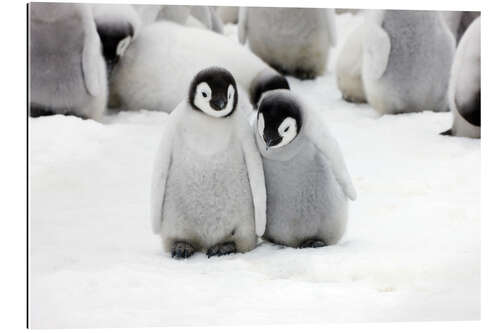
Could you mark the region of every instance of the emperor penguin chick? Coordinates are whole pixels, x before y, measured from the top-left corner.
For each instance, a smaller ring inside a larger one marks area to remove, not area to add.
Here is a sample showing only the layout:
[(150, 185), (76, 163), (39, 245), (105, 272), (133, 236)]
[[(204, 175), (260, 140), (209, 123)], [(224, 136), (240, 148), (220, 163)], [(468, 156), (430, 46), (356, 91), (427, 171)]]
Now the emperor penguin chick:
[(279, 8), (263, 7), (261, 8), (240, 8), (238, 23), (238, 34), (240, 43), (244, 44), (248, 38), (250, 49), (270, 65), (283, 74), (289, 74), (302, 79), (312, 79), (324, 72), (328, 61), (330, 47), (335, 45), (336, 39), (334, 9), (314, 8)]
[(237, 86), (232, 74), (223, 68), (212, 67), (199, 72), (192, 80), (187, 100), (182, 101), (169, 117), (168, 126), (161, 144), (156, 163), (152, 187), (152, 215), (154, 232), (159, 233), (163, 241), (164, 249), (175, 258), (187, 258), (197, 251), (205, 251), (209, 257), (252, 250), (256, 245), (256, 225), (258, 233), (262, 234), (265, 224), (266, 192), (261, 158), (245, 113), (242, 108), (250, 108), (249, 101), (239, 97)]
[(267, 222), (264, 238), (272, 242), (293, 247), (318, 247), (334, 244), (343, 236), (348, 218), (347, 199), (355, 200), (356, 193), (345, 165), (342, 154), (336, 141), (328, 132), (322, 123), (308, 107), (288, 90), (275, 90), (266, 93), (259, 105), (255, 130), (256, 141), (263, 159), (267, 196)]
[(365, 36), (363, 47), (363, 53), (362, 76), (366, 98), (370, 105), (382, 114), (392, 114), (408, 112), (417, 112), (425, 110), (442, 111), (448, 110), (447, 95), (448, 84), (455, 47), (454, 38), (438, 11), (387, 10), (370, 12), (370, 16), (366, 17)]
[(464, 34), (458, 46), (454, 61), (452, 68), (449, 91), (449, 100), (450, 106), (453, 116), (453, 124), (451, 129), (443, 133), (444, 134), (476, 138), (481, 138), (481, 39), (481, 19), (479, 17), (472, 23)]
[(30, 3), (30, 55), (30, 116), (37, 116), (55, 114), (70, 114), (85, 118), (99, 119), (105, 113), (107, 101), (107, 90), (106, 71), (104, 59), (101, 53), (101, 45), (92, 14), (91, 8), (85, 4), (55, 3), (35, 3)]
[(115, 5), (95, 4), (92, 6), (94, 18), (102, 45), (102, 52), (106, 62), (108, 76), (121, 57), (125, 52), (130, 42), (137, 34), (141, 25), (141, 20), (135, 8), (131, 5)]

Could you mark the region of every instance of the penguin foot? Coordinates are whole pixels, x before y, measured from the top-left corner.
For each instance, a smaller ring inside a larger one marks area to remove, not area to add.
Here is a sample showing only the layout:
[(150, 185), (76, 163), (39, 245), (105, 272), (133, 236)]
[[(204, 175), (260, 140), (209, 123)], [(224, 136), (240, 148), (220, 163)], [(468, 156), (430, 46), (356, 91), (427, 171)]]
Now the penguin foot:
[(224, 242), (226, 243), (217, 244), (211, 247), (207, 250), (207, 255), (209, 258), (213, 256), (219, 256), (226, 255), (234, 253), (236, 253), (236, 246), (234, 242)]
[(323, 240), (313, 239), (309, 239), (304, 241), (299, 245), (299, 248), (315, 248), (322, 247), (326, 246), (325, 242), (321, 241)]
[(190, 244), (186, 242), (182, 241), (178, 241), (180, 242), (176, 242), (172, 248), (171, 252), (171, 256), (176, 259), (184, 259), (189, 257), (193, 255), (195, 251), (194, 252), (194, 247)]
[(316, 74), (314, 71), (310, 70), (300, 69), (296, 69), (293, 75), (301, 80), (310, 80), (315, 79), (316, 75)]
[(452, 130), (451, 128), (445, 131), (440, 133), (440, 135), (451, 136), (453, 136)]

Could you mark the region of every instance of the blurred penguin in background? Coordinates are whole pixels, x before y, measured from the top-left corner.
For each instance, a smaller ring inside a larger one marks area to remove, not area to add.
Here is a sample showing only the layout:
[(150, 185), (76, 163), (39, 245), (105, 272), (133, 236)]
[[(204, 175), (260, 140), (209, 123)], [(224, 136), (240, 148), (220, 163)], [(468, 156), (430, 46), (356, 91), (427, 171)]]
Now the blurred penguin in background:
[(441, 14), (445, 22), (446, 22), (452, 33), (455, 37), (457, 45), (465, 32), (471, 23), (479, 16), (480, 16), (480, 12), (476, 11), (442, 11)]
[(449, 98), (450, 107), (453, 115), (453, 124), (451, 129), (441, 134), (476, 138), (481, 138), (481, 32), (481, 20), (479, 16), (469, 27), (461, 39), (459, 43), (453, 64), (450, 82)]
[(241, 86), (240, 95), (248, 94), (253, 105), (256, 106), (263, 93), (269, 90), (278, 89), (290, 89), (287, 80), (250, 51), (238, 43), (224, 36), (205, 29), (184, 26), (168, 21), (160, 21), (143, 28), (139, 36), (133, 40), (127, 51), (112, 74), (110, 81), (110, 107), (131, 110), (137, 110), (144, 109), (171, 112), (180, 102), (192, 79), (199, 71), (206, 67), (217, 66), (227, 68), (234, 76), (237, 82)]
[(94, 4), (92, 8), (95, 22), (96, 22), (97, 29), (102, 45), (102, 50), (106, 63), (108, 77), (113, 68), (118, 62), (120, 58), (124, 53), (130, 42), (138, 33), (141, 23), (140, 17), (132, 5), (112, 5)]
[(364, 24), (360, 23), (348, 36), (340, 48), (337, 58), (335, 69), (337, 85), (342, 94), (342, 98), (348, 102), (357, 103), (366, 103), (366, 98), (362, 78), (363, 41), (364, 39)]
[(335, 45), (336, 41), (335, 18), (335, 9), (301, 8), (251, 8), (240, 8), (238, 26), (238, 34), (240, 43), (245, 44), (247, 38), (251, 50), (271, 66), (283, 74), (288, 74), (303, 79), (312, 79), (324, 72), (328, 61), (330, 47)]
[(211, 30), (218, 33), (223, 33), (223, 24), (218, 15), (215, 8), (210, 6), (196, 6), (174, 5), (134, 5), (134, 6), (142, 19), (144, 25), (149, 25), (156, 21), (171, 21), (183, 25), (196, 27)]
[(363, 51), (362, 75), (365, 93), (368, 103), (381, 114), (393, 114), (409, 112), (417, 112), (425, 110), (442, 111), (448, 110), (447, 93), (451, 67), (455, 50), (455, 41), (453, 36), (443, 20), (439, 12), (431, 11), (422, 11), (389, 10), (371, 12), (367, 18)]
[(101, 43), (92, 14), (91, 6), (84, 4), (54, 3), (30, 3), (29, 49), (30, 65), (30, 116), (38, 116), (54, 114), (68, 114), (86, 118), (99, 119), (105, 112), (107, 101), (106, 65), (101, 50)]
[(224, 24), (228, 24), (229, 23), (234, 24), (238, 23), (238, 17), (239, 7), (231, 6), (217, 6), (216, 11), (219, 17)]

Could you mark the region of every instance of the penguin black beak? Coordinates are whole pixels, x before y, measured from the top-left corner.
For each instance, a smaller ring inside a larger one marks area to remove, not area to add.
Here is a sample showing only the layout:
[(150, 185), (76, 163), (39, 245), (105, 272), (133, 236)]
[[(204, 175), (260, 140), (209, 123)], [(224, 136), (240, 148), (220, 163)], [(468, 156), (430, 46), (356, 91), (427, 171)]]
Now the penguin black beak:
[(223, 97), (214, 97), (210, 102), (211, 107), (215, 110), (218, 111), (224, 109), (227, 104), (227, 99)]
[(270, 150), (268, 149), (275, 145), (279, 143), (280, 139), (276, 139), (264, 138), (264, 139), (266, 146), (266, 151)]

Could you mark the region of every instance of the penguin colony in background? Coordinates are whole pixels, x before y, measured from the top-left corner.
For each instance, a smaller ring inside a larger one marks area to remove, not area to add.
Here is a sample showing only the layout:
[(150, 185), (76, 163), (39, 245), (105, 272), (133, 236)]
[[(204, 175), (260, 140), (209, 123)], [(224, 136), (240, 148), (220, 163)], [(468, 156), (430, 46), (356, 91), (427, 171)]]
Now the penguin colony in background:
[[(258, 236), (278, 244), (293, 247), (320, 247), (337, 243), (345, 232), (348, 219), (348, 200), (356, 200), (356, 193), (339, 147), (314, 110), (292, 91), (285, 75), (311, 80), (326, 71), (330, 49), (336, 42), (334, 10), (324, 9), (270, 8), (240, 8), (235, 18), (235, 7), (56, 4), (33, 3), (30, 8), (30, 115), (37, 116), (59, 113), (100, 120), (108, 109), (136, 110), (143, 109), (171, 112), (158, 151), (152, 183), (151, 212), (154, 232), (160, 235), (165, 251), (175, 258), (187, 258), (197, 252), (205, 252), (209, 257), (249, 251), (255, 248)], [(477, 12), (388, 11), (359, 11), (365, 20), (351, 32), (340, 48), (335, 66), (337, 84), (345, 100), (358, 103), (369, 102), (380, 114), (422, 111), (453, 111), (453, 125), (444, 134), (480, 138), (480, 19)], [(224, 14), (223, 22), (238, 23), (238, 43), (223, 35), (224, 27), (219, 15)]]
[(303, 79), (312, 79), (324, 73), (327, 64), (330, 47), (335, 46), (336, 38), (334, 9), (300, 8), (240, 8), (238, 23), (238, 35), (240, 43), (244, 44), (247, 39), (251, 50), (278, 71), (284, 74), (288, 74)]

